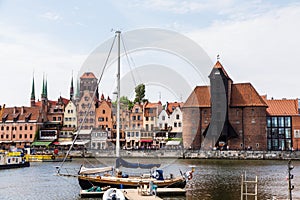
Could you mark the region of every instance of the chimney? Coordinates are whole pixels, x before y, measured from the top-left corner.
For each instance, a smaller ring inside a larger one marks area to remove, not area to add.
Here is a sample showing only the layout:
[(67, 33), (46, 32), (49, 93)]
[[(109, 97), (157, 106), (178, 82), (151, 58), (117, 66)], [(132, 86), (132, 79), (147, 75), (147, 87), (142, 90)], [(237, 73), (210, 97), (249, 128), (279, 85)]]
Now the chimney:
[(21, 109), (21, 115), (25, 114), (24, 113), (24, 106), (22, 106)]
[(17, 112), (17, 107), (15, 106), (13, 110), (13, 114), (16, 114)]

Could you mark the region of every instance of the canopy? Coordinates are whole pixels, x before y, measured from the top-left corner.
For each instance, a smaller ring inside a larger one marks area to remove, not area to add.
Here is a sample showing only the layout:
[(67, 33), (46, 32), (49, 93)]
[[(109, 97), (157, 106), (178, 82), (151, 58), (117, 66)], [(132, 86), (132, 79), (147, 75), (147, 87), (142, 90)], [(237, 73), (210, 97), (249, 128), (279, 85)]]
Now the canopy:
[(31, 146), (48, 146), (53, 142), (51, 141), (36, 141), (32, 143)]
[(80, 169), (79, 174), (83, 175), (84, 174), (93, 174), (106, 172), (114, 170), (112, 169), (114, 168), (110, 166), (110, 167), (94, 168), (87, 168), (83, 166)]
[(128, 168), (135, 168), (150, 169), (155, 167), (159, 168), (157, 167), (160, 167), (160, 164), (147, 164), (135, 163), (131, 163), (126, 161), (121, 158), (117, 158), (116, 163), (116, 168), (119, 168), (121, 166)]
[(169, 141), (165, 144), (168, 146), (175, 145), (179, 145), (181, 141)]
[[(90, 141), (75, 141), (75, 143), (73, 144), (78, 145), (84, 145)], [(63, 141), (65, 142), (60, 142), (59, 145), (70, 145), (74, 142), (70, 141)]]

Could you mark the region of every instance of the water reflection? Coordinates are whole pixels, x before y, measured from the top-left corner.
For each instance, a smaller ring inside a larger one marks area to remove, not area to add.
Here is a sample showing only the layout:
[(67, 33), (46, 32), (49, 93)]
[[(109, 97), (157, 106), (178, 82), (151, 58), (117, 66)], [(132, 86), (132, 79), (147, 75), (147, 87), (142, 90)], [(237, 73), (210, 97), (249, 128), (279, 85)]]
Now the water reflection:
[[(258, 175), (258, 199), (271, 199), (275, 196), (279, 199), (287, 199), (288, 195), (288, 184), (286, 180), (287, 172), (287, 161), (256, 161), (234, 160), (182, 160), (160, 159), (166, 176), (170, 173), (176, 175), (180, 175), (179, 170), (186, 171), (193, 165), (196, 170), (193, 178), (187, 185), (187, 192), (186, 197), (163, 198), (166, 199), (183, 199), (218, 200), (236, 200), (240, 199), (241, 183), (241, 175), (246, 172), (249, 179), (253, 179)], [(79, 194), (80, 189), (76, 178), (66, 177), (60, 177), (55, 175), (55, 167), (59, 163), (32, 163), (30, 168), (4, 170), (0, 171), (0, 199), (52, 199), (80, 199)], [(295, 187), (293, 191), (293, 199), (300, 199), (300, 161), (293, 161), (294, 169), (291, 173), (295, 175), (292, 182)], [(74, 174), (83, 162), (81, 158), (65, 164), (65, 168)], [(114, 163), (114, 159), (104, 159), (103, 163)], [(87, 162), (93, 165), (97, 164), (94, 159)], [(133, 161), (138, 161), (142, 162), (149, 159), (133, 159)]]

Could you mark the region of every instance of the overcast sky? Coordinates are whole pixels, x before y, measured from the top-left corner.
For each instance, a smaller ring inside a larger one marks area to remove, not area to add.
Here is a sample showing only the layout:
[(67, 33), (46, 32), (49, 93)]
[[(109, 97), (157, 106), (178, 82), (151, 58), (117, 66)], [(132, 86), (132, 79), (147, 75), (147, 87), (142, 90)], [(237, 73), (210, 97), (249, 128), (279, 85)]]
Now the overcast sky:
[(0, 103), (9, 106), (29, 106), (32, 80), (33, 75), (35, 79), (36, 99), (40, 98), (43, 75), (48, 79), (48, 99), (55, 100), (60, 96), (68, 98), (72, 72), (75, 79), (86, 58), (96, 47), (114, 35), (111, 29), (119, 29), (125, 32), (141, 28), (155, 27), (175, 31), (189, 37), (201, 46), (213, 62), (216, 62), (216, 57), (219, 53), (221, 62), (235, 83), (244, 82), (251, 82), (260, 94), (276, 98), (299, 98), (299, 80), (300, 68), (298, 61), (300, 54), (300, 3), (296, 1), (258, 1), (212, 0), (203, 1), (161, 0), (141, 0), (65, 1), (17, 1), (0, 0), (0, 83), (1, 87)]

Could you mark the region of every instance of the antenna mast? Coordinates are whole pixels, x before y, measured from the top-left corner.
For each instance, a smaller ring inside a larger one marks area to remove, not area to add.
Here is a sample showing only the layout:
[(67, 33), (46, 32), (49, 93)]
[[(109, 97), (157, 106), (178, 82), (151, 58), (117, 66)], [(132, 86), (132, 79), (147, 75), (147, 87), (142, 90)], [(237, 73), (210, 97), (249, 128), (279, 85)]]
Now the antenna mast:
[(116, 143), (116, 157), (120, 157), (120, 37), (121, 31), (117, 31), (114, 33), (116, 33), (118, 40), (118, 62), (117, 79), (117, 126)]

